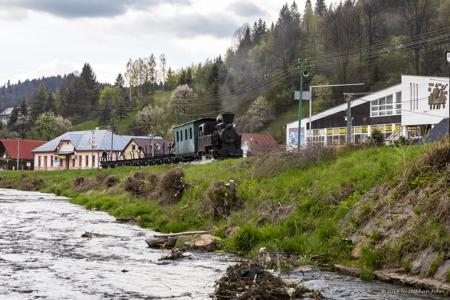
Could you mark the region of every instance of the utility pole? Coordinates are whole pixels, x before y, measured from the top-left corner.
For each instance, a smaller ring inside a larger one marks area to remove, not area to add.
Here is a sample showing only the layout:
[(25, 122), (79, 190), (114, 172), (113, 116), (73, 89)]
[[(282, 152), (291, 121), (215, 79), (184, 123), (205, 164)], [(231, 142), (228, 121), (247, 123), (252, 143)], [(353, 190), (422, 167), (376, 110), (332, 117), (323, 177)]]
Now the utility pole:
[(16, 166), (16, 170), (19, 171), (19, 162), (20, 146), (20, 141), (18, 137), (17, 142), (17, 153)]
[(297, 149), (300, 150), (301, 148), (301, 129), (302, 109), (303, 88), (303, 79), (305, 75), (306, 70), (305, 69), (305, 65), (306, 59), (300, 59), (299, 57), (298, 62), (298, 66), (300, 74), (300, 91), (299, 89), (300, 95), (299, 99), (298, 116), (298, 134), (297, 139), (298, 137), (297, 144)]
[(347, 125), (346, 135), (347, 139), (347, 144), (353, 143), (352, 139), (353, 135), (352, 136), (353, 124), (353, 118), (351, 112), (351, 104), (354, 96), (359, 95), (367, 95), (371, 93), (344, 93), (344, 97), (346, 98), (347, 104), (347, 113), (346, 117)]
[(347, 132), (346, 130), (347, 138), (347, 144), (351, 144), (352, 142), (352, 129), (353, 125), (352, 122), (351, 105), (352, 97), (354, 97), (350, 94), (346, 94), (345, 97), (346, 97), (347, 105), (347, 117), (346, 115), (347, 121)]

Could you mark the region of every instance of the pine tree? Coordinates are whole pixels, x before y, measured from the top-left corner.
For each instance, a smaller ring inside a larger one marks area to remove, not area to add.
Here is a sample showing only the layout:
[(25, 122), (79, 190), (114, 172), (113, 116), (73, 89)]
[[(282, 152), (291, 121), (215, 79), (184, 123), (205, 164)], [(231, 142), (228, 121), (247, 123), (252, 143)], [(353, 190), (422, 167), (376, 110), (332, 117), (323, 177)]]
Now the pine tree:
[(316, 2), (315, 9), (314, 13), (317, 15), (322, 16), (327, 12), (327, 8), (325, 2), (325, 0), (317, 0)]
[(101, 113), (99, 121), (99, 124), (104, 125), (108, 124), (111, 118), (111, 109), (108, 102), (107, 102), (104, 107)]
[(47, 103), (45, 108), (46, 112), (52, 112), (56, 113), (56, 102), (53, 96), (53, 93), (50, 92), (48, 96)]
[(117, 87), (123, 88), (125, 84), (124, 78), (123, 78), (122, 74), (119, 73), (117, 77), (116, 76), (115, 84), (113, 84)]
[(36, 119), (41, 113), (45, 112), (45, 107), (47, 100), (48, 95), (47, 94), (48, 92), (46, 86), (41, 83), (32, 99), (31, 104), (31, 120), (36, 120)]
[(99, 90), (99, 85), (97, 81), (96, 77), (89, 63), (85, 63), (81, 72), (80, 77), (81, 81), (85, 84), (85, 90), (80, 92), (85, 94), (86, 99), (79, 98), (81, 101), (80, 105), (85, 106), (81, 109), (86, 113), (91, 112), (91, 108), (95, 108), (98, 104)]

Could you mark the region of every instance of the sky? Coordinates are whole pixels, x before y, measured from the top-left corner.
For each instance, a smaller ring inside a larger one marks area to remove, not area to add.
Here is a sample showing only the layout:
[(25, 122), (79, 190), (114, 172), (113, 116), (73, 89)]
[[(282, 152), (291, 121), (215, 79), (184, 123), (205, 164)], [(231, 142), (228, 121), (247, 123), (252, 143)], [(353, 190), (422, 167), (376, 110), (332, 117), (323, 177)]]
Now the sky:
[[(125, 65), (130, 58), (149, 57), (152, 53), (159, 57), (163, 52), (166, 56), (168, 65), (175, 69), (198, 63), (225, 53), (226, 49), (232, 46), (234, 33), (243, 24), (247, 22), (251, 24), (260, 17), (269, 23), (276, 20), (280, 9), (287, 0), (104, 0), (0, 0), (0, 87), (8, 80), (15, 81), (80, 71), (84, 62), (90, 62), (99, 81), (113, 83), (118, 73), (124, 73)], [(296, 0), (302, 11), (306, 0)]]

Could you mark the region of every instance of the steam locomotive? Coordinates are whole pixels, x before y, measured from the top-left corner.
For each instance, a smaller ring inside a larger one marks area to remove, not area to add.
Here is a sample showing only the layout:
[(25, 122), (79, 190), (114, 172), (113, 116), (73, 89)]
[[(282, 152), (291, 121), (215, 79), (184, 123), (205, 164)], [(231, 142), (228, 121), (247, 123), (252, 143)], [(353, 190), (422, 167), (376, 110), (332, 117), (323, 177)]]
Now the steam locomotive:
[(243, 156), (243, 152), (241, 148), (241, 135), (236, 131), (234, 121), (234, 113), (222, 113), (216, 118), (204, 118), (191, 121), (174, 127), (174, 140), (170, 154), (158, 153), (146, 153), (144, 158), (129, 159), (112, 161), (105, 160), (101, 162), (102, 167), (106, 168), (120, 166), (144, 166), (175, 163), (192, 161), (200, 159), (204, 157), (209, 158), (221, 159), (230, 158), (238, 158)]

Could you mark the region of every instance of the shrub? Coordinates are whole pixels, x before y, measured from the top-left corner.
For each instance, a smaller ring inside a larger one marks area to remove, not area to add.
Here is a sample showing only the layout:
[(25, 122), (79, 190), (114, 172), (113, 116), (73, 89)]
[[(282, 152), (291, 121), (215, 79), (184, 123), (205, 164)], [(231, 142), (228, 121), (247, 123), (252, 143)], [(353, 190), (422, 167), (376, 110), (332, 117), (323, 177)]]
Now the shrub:
[(110, 188), (118, 184), (120, 180), (118, 180), (120, 179), (114, 176), (108, 176), (105, 183), (108, 188)]
[(144, 191), (145, 184), (143, 180), (138, 179), (134, 176), (129, 176), (128, 178), (127, 176), (124, 182), (124, 187), (125, 191), (133, 193), (137, 195), (142, 195)]
[(160, 197), (160, 205), (170, 205), (178, 203), (182, 198), (185, 187), (183, 180), (184, 172), (182, 168), (176, 168), (165, 173), (161, 179), (159, 187), (158, 193)]
[(239, 229), (232, 238), (232, 242), (234, 250), (242, 254), (246, 254), (250, 252), (261, 240), (262, 236), (258, 229), (255, 227), (250, 225), (246, 225)]
[(371, 135), (371, 143), (376, 146), (380, 146), (384, 144), (384, 136), (381, 131), (377, 130), (374, 130)]
[(207, 190), (208, 204), (209, 208), (212, 214), (213, 218), (226, 217), (230, 215), (232, 209), (240, 207), (239, 199), (238, 199), (236, 191), (237, 189), (236, 184), (233, 180), (227, 181), (229, 182), (221, 181), (216, 182)]
[(382, 262), (382, 257), (380, 253), (371, 246), (366, 246), (361, 248), (361, 259), (364, 266), (365, 267), (371, 270), (377, 269), (381, 264)]

